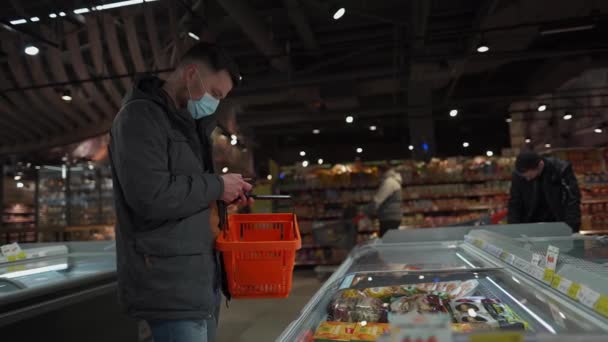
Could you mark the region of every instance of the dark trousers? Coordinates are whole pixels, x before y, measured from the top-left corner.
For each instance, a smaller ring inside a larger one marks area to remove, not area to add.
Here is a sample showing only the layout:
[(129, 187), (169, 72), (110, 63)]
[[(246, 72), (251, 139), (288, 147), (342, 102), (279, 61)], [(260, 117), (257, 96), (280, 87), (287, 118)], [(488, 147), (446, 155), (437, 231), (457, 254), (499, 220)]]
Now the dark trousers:
[(389, 230), (394, 229), (398, 229), (400, 225), (401, 221), (399, 220), (380, 220), (380, 237), (381, 237)]

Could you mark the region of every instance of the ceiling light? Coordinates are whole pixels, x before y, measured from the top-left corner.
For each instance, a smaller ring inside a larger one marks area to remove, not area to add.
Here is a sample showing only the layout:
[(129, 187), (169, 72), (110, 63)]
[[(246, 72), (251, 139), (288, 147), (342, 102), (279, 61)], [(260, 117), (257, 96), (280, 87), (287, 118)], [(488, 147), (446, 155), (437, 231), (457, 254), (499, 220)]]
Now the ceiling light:
[(363, 149), (359, 147), (356, 149), (357, 154), (358, 153), (362, 153), (363, 151)]
[(537, 109), (540, 112), (542, 112), (546, 110), (547, 109), (547, 105), (545, 104), (540, 104)]
[(73, 10), (73, 13), (78, 14), (88, 13), (90, 11), (89, 8), (81, 8)]
[(72, 98), (70, 90), (65, 90), (62, 95), (61, 98), (63, 100), (68, 102), (73, 100), (72, 99)]
[(486, 154), (488, 157), (492, 157), (494, 155), (493, 151), (489, 150), (486, 152)]
[(569, 27), (566, 27), (550, 29), (543, 30), (539, 33), (542, 35), (548, 35), (573, 32), (588, 30), (595, 28), (595, 24), (588, 24), (586, 25), (581, 25)]
[[(198, 41), (200, 41), (200, 37), (192, 32), (188, 32), (188, 36)], [(242, 79), (242, 77), (239, 78)]]
[(451, 109), (449, 113), (450, 117), (456, 117), (458, 114), (458, 110), (456, 109)]
[(39, 48), (33, 45), (29, 45), (25, 47), (24, 52), (27, 54), (31, 56), (37, 55), (39, 52)]
[(354, 117), (352, 116), (347, 116), (345, 120), (347, 124), (348, 122), (349, 124), (354, 122)]
[(376, 131), (377, 129), (377, 127), (373, 125), (369, 127), (370, 131)]
[(530, 138), (526, 138), (525, 141), (526, 144), (530, 144), (531, 143), (531, 139)]
[(238, 144), (238, 140), (236, 139), (232, 139), (230, 143), (233, 147), (234, 146)]
[(482, 43), (480, 44), (479, 44), (477, 48), (477, 52), (481, 53), (485, 53), (489, 51), (490, 48), (489, 47), (487, 44)]
[(19, 182), (16, 184), (17, 188), (23, 188), (24, 186), (25, 185), (21, 182)]
[(228, 167), (224, 167), (222, 170), (222, 173), (226, 173), (230, 170), (229, 169)]
[(413, 145), (409, 145), (408, 148), (411, 152), (412, 151), (414, 150), (414, 146)]
[(323, 164), (324, 160), (321, 158), (318, 159), (318, 164), (321, 165)]
[(16, 19), (18, 20), (14, 20), (10, 21), (10, 24), (13, 25), (18, 25), (27, 23), (27, 20), (25, 19)]
[(309, 163), (309, 162), (305, 160), (305, 161), (302, 162), (302, 167), (308, 167)]
[(266, 178), (267, 178), (268, 181), (271, 181), (273, 178), (274, 177), (270, 174), (268, 174)]
[(51, 18), (57, 18), (57, 14), (53, 13), (50, 13), (49, 16)]
[(603, 129), (598, 127), (599, 128), (595, 128), (594, 131), (595, 133), (600, 134), (603, 132)]
[(235, 134), (231, 134), (231, 140), (237, 140), (238, 138)]
[(96, 10), (104, 10), (121, 7), (133, 5), (138, 4), (140, 4), (144, 2), (143, 0), (126, 0), (128, 1), (123, 1), (105, 4), (96, 6)]
[(512, 122), (512, 118), (508, 118), (504, 121), (506, 121), (506, 123), (511, 123)]
[(313, 129), (312, 133), (316, 135), (320, 134), (320, 130), (318, 129)]
[(336, 10), (335, 11), (333, 15), (333, 19), (336, 20), (338, 20), (343, 17), (346, 11), (345, 8), (341, 7)]
[(36, 22), (40, 21), (40, 18), (38, 17), (31, 17), (30, 20), (32, 22)]
[(59, 12), (59, 16), (61, 17), (65, 17), (66, 15), (66, 13), (62, 11), (63, 12)]
[(306, 156), (306, 152), (304, 151), (300, 151), (299, 155), (303, 157)]
[(567, 121), (567, 120), (571, 120), (573, 117), (573, 115), (569, 113), (566, 113), (563, 117), (563, 119)]
[(462, 146), (465, 148), (468, 148), (470, 146), (469, 142), (463, 142)]
[(546, 143), (545, 146), (545, 148), (551, 148), (551, 144), (550, 143)]
[(20, 175), (15, 175), (14, 178), (15, 181), (17, 181), (21, 180), (22, 176)]

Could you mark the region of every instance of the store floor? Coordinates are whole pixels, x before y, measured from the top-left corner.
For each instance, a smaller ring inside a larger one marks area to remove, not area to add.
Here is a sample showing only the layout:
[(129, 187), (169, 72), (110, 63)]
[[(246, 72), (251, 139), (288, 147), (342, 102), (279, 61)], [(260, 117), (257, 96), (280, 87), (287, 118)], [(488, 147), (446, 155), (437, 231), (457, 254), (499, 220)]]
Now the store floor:
[(300, 311), (322, 284), (312, 270), (297, 270), (294, 274), (291, 295), (285, 299), (233, 300), (227, 310), (224, 305), (221, 314), (217, 342), (242, 342), (248, 341), (273, 342), (280, 334), (298, 315)]

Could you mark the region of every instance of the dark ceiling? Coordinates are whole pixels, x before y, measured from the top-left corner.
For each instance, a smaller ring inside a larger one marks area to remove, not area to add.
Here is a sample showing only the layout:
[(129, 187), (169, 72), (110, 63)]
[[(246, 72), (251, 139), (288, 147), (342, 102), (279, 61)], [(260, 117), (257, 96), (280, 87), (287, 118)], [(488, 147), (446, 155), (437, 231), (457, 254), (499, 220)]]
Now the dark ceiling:
[[(510, 145), (508, 117), (511, 103), (518, 101), (534, 101), (537, 95), (549, 93), (584, 70), (604, 65), (607, 56), (607, 1), (525, 0), (356, 0), (342, 1), (292, 0), (159, 0), (74, 15), (74, 9), (94, 9), (117, 1), (39, 0), (35, 1), (9, 0), (0, 3), (0, 132), (0, 154), (19, 153), (69, 143), (106, 132), (135, 73), (171, 70), (179, 54), (197, 41), (188, 36), (189, 31), (206, 40), (214, 40), (226, 47), (236, 58), (243, 75), (243, 83), (221, 107), (222, 112), (235, 112), (240, 129), (260, 160), (271, 158), (287, 164), (301, 159), (297, 152), (305, 149), (311, 158), (321, 157), (330, 162), (350, 160), (357, 156), (356, 147), (364, 148), (363, 159), (425, 157), (419, 150), (423, 142), (430, 146), (428, 155), (478, 154), (488, 149), (498, 150)], [(42, 51), (36, 56), (25, 55), (24, 46), (34, 43)], [(592, 27), (574, 32), (546, 34), (550, 30), (586, 26)], [(333, 11), (343, 5), (347, 13), (339, 20), (332, 19)], [(68, 89), (74, 97), (70, 103), (61, 100), (61, 94)], [(475, 48), (485, 42), (491, 51), (481, 54)], [(460, 111), (455, 119), (447, 114), (453, 107)], [(49, 18), (50, 13), (66, 12), (65, 17)], [(11, 21), (24, 17), (28, 23), (15, 25)], [(472, 147), (463, 151), (462, 141), (469, 141)], [(344, 122), (347, 115), (355, 117), (352, 125)], [(411, 143), (416, 147), (412, 153), (408, 148)]]

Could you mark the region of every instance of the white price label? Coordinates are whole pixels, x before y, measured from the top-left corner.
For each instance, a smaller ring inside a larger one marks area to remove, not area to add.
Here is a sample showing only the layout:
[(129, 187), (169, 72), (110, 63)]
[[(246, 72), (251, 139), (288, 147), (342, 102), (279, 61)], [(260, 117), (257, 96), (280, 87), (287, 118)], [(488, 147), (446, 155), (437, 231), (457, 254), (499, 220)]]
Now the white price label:
[(557, 288), (559, 291), (565, 294), (568, 294), (568, 292), (573, 282), (565, 278), (561, 278), (560, 282)]
[(544, 269), (541, 267), (534, 265), (530, 265), (529, 270), (530, 270), (529, 273), (531, 275), (535, 278), (541, 280), (543, 280), (544, 276)]
[(542, 258), (541, 254), (533, 253), (532, 257), (531, 264), (537, 266), (539, 265)]
[(527, 273), (526, 268), (531, 264), (518, 257), (514, 256), (513, 257), (513, 265), (518, 269)]
[(503, 250), (493, 245), (489, 245), (489, 252), (490, 254), (496, 256), (494, 257), (499, 257)]
[(594, 308), (594, 306), (599, 299), (601, 295), (597, 292), (585, 286), (581, 286), (579, 293), (578, 291), (577, 299), (586, 306), (590, 308)]
[(551, 245), (549, 245), (547, 251), (545, 262), (545, 267), (556, 271), (556, 267), (559, 254), (559, 248)]
[(21, 251), (21, 249), (18, 243), (14, 242), (14, 243), (3, 245), (0, 248), (2, 255), (6, 257), (18, 255)]
[(512, 254), (507, 254), (505, 261), (509, 264), (514, 264), (515, 258)]

